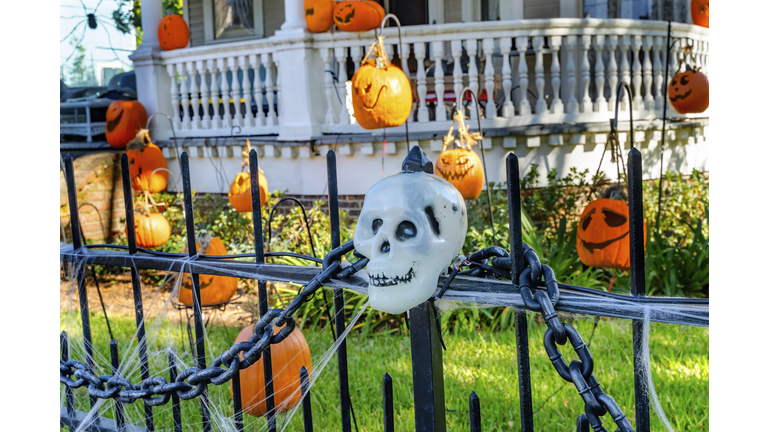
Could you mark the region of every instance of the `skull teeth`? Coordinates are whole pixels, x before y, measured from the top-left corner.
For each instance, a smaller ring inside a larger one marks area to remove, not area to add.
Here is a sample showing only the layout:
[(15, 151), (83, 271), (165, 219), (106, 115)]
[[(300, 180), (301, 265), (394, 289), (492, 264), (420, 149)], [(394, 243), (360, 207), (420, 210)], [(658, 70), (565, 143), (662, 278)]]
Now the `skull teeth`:
[(415, 275), (412, 267), (404, 276), (396, 276), (392, 278), (388, 277), (383, 273), (379, 273), (370, 275), (370, 284), (373, 286), (389, 286), (396, 285), (400, 283), (408, 283), (412, 280)]

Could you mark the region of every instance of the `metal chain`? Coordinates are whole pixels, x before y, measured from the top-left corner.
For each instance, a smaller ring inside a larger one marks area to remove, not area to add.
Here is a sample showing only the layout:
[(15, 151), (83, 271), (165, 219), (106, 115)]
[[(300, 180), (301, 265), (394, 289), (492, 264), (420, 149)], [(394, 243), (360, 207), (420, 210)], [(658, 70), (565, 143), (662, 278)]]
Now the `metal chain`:
[[(585, 405), (585, 414), (592, 429), (596, 432), (607, 432), (599, 418), (607, 413), (611, 416), (621, 432), (634, 432), (634, 429), (614, 399), (603, 392), (594, 374), (594, 361), (585, 342), (575, 328), (568, 324), (562, 324), (554, 308), (559, 299), (558, 285), (554, 272), (549, 266), (541, 264), (534, 250), (523, 242), (524, 260), (527, 265), (520, 275), (520, 290), (524, 303), (527, 308), (541, 313), (548, 327), (543, 339), (545, 349), (554, 368), (563, 379), (574, 384)], [(566, 363), (556, 345), (564, 345), (569, 342), (579, 359)], [(538, 289), (540, 286), (547, 290)]]
[[(73, 389), (87, 385), (89, 395), (102, 399), (113, 399), (122, 403), (132, 403), (141, 398), (147, 406), (157, 406), (167, 404), (172, 394), (176, 394), (183, 400), (189, 400), (202, 394), (208, 384), (221, 385), (231, 380), (239, 370), (249, 367), (258, 361), (263, 353), (270, 345), (280, 343), (292, 333), (296, 325), (293, 315), (304, 302), (318, 289), (332, 277), (342, 279), (350, 276), (367, 265), (369, 259), (363, 258), (342, 269), (340, 258), (354, 248), (353, 243), (350, 241), (331, 251), (324, 259), (324, 270), (312, 279), (289, 305), (286, 309), (272, 308), (254, 324), (253, 335), (246, 341), (237, 343), (215, 358), (210, 368), (202, 369), (195, 367), (189, 368), (178, 374), (175, 381), (170, 383), (162, 376), (151, 377), (138, 384), (116, 375), (95, 376), (85, 364), (76, 360), (60, 361), (60, 382)], [(275, 335), (274, 328), (286, 325)], [(243, 361), (238, 358), (243, 355)]]

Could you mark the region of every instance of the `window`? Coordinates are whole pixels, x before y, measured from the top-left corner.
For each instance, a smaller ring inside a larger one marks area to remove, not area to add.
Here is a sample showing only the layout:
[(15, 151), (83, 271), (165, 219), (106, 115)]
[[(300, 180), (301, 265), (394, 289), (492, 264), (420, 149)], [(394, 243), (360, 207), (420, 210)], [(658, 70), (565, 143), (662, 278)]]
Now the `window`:
[(234, 38), (251, 37), (255, 36), (254, 25), (253, 2), (250, 0), (213, 0), (214, 18), (214, 38), (217, 40)]

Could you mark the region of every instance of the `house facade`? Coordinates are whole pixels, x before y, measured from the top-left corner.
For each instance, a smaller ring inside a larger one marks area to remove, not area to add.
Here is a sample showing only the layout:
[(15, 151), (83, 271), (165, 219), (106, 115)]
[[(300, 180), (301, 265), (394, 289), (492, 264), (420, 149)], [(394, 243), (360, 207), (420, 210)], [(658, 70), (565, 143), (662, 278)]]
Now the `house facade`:
[[(572, 168), (596, 170), (608, 140), (609, 125), (619, 96), (619, 142), (626, 153), (632, 139), (643, 155), (644, 178), (659, 178), (668, 21), (674, 43), (669, 53), (669, 81), (682, 61), (707, 73), (709, 29), (691, 24), (688, 0), (385, 0), (378, 2), (400, 19), (402, 47), (392, 20), (384, 30), (386, 52), (394, 62), (405, 63), (415, 99), (407, 125), (383, 130), (365, 130), (356, 123), (351, 105), (349, 81), (375, 39), (374, 32), (352, 33), (338, 31), (314, 34), (306, 30), (304, 0), (189, 0), (184, 3), (184, 17), (190, 27), (190, 45), (182, 50), (161, 51), (155, 30), (163, 16), (162, 0), (142, 0), (143, 43), (131, 56), (137, 75), (138, 97), (149, 113), (167, 113), (169, 121), (157, 115), (149, 127), (178, 179), (180, 151), (189, 152), (193, 190), (224, 194), (240, 168), (245, 137), (257, 151), (270, 188), (305, 197), (325, 195), (325, 153), (333, 149), (338, 155), (340, 195), (362, 196), (373, 183), (397, 171), (409, 146), (419, 144), (434, 161), (439, 155), (457, 97), (467, 87), (478, 96), (487, 174), (490, 182), (504, 182), (506, 154), (513, 152), (520, 158), (522, 174), (537, 163), (543, 186), (547, 169), (556, 168), (561, 174)], [(686, 173), (708, 169), (708, 113), (679, 115), (668, 104), (663, 169)], [(477, 106), (466, 100), (470, 132), (477, 131)], [(623, 82), (631, 87), (632, 98), (617, 92)], [(613, 174), (606, 157), (602, 170)], [(634, 134), (629, 133), (630, 113), (634, 121)]]

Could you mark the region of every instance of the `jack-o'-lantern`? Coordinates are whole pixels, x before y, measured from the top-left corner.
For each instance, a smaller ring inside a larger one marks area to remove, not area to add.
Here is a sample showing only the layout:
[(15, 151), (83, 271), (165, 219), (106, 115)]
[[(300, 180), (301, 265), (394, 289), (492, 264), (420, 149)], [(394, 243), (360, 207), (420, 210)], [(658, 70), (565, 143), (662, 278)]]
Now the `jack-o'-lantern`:
[(158, 38), (160, 46), (163, 50), (171, 50), (185, 48), (189, 42), (190, 36), (189, 29), (185, 21), (181, 16), (174, 14), (165, 16), (161, 20), (158, 29)]
[(709, 28), (709, 0), (691, 0), (690, 8), (692, 20), (692, 22), (696, 25), (704, 27)]
[(146, 126), (148, 117), (145, 109), (141, 103), (137, 101), (131, 101), (115, 100), (109, 105), (106, 115), (106, 120), (105, 135), (107, 140), (111, 147), (118, 149), (124, 149), (127, 143), (134, 139), (138, 131)]
[(306, 23), (309, 30), (314, 33), (321, 33), (326, 32), (332, 28), (334, 22), (333, 17), (333, 9), (336, 3), (334, 0), (304, 0), (305, 16)]
[(383, 7), (374, 1), (366, 0), (358, 1), (345, 1), (337, 2), (333, 10), (333, 21), (340, 30), (352, 32), (368, 31), (379, 27), (386, 13)]
[(129, 164), (131, 183), (133, 190), (140, 191), (147, 191), (150, 193), (157, 193), (163, 191), (167, 185), (168, 172), (163, 170), (155, 171), (162, 168), (167, 169), (168, 167), (167, 162), (160, 149), (150, 140), (148, 129), (141, 129), (133, 140), (127, 144), (127, 153)]
[[(583, 211), (578, 224), (577, 233), (577, 252), (582, 263), (589, 266), (626, 270), (630, 268), (629, 209), (621, 194), (612, 193), (609, 197), (601, 198), (591, 202)], [(647, 236), (645, 222), (643, 222), (644, 242), (645, 247)]]
[(475, 199), (481, 194), (484, 180), (484, 175), (480, 158), (477, 153), (469, 149), (459, 148), (447, 150), (442, 153), (435, 164), (435, 170), (436, 174), (450, 182), (461, 194), (464, 199)]
[[(252, 202), (250, 173), (246, 172), (239, 172), (230, 187), (228, 198), (230, 203), (234, 209), (240, 212), (251, 212), (253, 209)], [(258, 175), (260, 202), (262, 208), (265, 205), (267, 197), (267, 179), (260, 170)]]
[(402, 70), (389, 63), (381, 38), (380, 36), (375, 48), (375, 60), (366, 58), (352, 78), (352, 101), (355, 118), (363, 129), (375, 129), (399, 126), (406, 121), (411, 111), (413, 100), (411, 87), (408, 79)]
[(145, 213), (137, 212), (134, 217), (134, 221), (136, 237), (136, 243), (138, 247), (147, 248), (153, 248), (161, 246), (167, 242), (170, 238), (171, 232), (171, 226), (167, 219), (160, 213)]
[[(237, 277), (231, 277), (199, 274), (200, 297), (201, 305), (207, 305), (221, 303), (231, 299), (235, 294), (237, 290)], [(198, 254), (205, 255), (228, 255), (226, 248), (220, 239), (209, 235), (204, 238), (198, 237), (196, 243)], [(179, 301), (184, 304), (189, 305), (193, 305), (193, 295), (191, 279), (188, 273), (185, 272), (179, 294)]]
[[(312, 361), (309, 347), (305, 338), (299, 329), (295, 328), (282, 342), (270, 346), (273, 377), (274, 400), (276, 413), (284, 413), (299, 404), (301, 400), (301, 390), (300, 371), (303, 365), (311, 373)], [(263, 359), (263, 355), (257, 362), (245, 369), (240, 369), (240, 386), (243, 411), (250, 415), (260, 417), (267, 415)], [(235, 340), (235, 344), (247, 341), (253, 334), (253, 325), (249, 325), (241, 330)], [(274, 327), (273, 333), (277, 334), (282, 327)], [(241, 361), (244, 354), (239, 354)], [(230, 386), (230, 396), (233, 388)]]
[(675, 111), (681, 114), (690, 113), (702, 113), (709, 107), (709, 83), (707, 77), (699, 71), (688, 68), (683, 72), (677, 73), (669, 84), (668, 89), (669, 101)]

